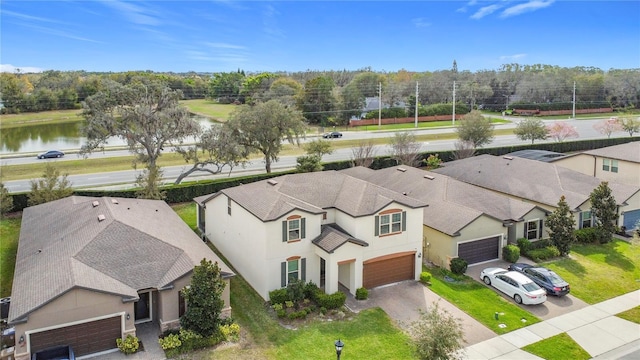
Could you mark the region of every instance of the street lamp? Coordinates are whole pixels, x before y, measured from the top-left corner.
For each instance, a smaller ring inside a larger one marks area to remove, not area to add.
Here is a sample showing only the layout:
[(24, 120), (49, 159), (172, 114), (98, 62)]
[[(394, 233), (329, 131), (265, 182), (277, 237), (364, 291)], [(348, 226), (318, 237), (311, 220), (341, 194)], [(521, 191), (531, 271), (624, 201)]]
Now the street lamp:
[(340, 340), (335, 341), (335, 346), (337, 357), (338, 360), (340, 360), (340, 356), (343, 348), (344, 347), (344, 343), (339, 339)]

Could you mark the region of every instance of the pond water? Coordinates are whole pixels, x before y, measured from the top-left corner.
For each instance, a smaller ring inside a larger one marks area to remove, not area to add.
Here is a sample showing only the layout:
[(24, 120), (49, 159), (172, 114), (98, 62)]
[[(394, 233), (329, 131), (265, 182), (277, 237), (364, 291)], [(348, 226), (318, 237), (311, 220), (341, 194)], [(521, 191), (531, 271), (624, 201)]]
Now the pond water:
[[(78, 149), (86, 142), (86, 138), (80, 135), (81, 122), (70, 122), (68, 123), (44, 124), (19, 127), (4, 129), (0, 130), (0, 155), (16, 153), (29, 153), (42, 152), (53, 149), (60, 150), (71, 150)], [(203, 128), (207, 128), (213, 123), (210, 119), (202, 117), (194, 117)], [(126, 142), (118, 138), (110, 138), (107, 146), (119, 146), (126, 145)]]

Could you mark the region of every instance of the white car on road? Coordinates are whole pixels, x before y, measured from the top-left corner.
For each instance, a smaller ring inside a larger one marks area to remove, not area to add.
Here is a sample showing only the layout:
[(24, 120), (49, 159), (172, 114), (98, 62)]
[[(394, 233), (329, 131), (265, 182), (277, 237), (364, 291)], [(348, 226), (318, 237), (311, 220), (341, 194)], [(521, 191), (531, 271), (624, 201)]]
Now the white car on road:
[(546, 291), (526, 276), (515, 271), (511, 271), (501, 268), (485, 268), (480, 275), (480, 279), (486, 284), (494, 287), (514, 299), (515, 303), (529, 305), (540, 304), (546, 302)]

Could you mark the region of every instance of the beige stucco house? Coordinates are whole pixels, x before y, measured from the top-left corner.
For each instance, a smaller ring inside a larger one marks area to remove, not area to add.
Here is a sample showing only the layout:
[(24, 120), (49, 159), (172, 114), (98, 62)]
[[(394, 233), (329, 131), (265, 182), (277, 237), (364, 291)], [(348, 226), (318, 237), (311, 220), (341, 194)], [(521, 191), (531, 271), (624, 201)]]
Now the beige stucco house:
[(217, 262), (227, 286), (223, 295), (226, 315), (230, 312), (229, 291), (229, 278), (234, 274), (180, 218), (164, 201), (103, 197), (99, 198), (73, 196), (25, 209), (23, 213), (9, 313), (9, 323), (15, 326), (15, 359), (29, 359), (32, 353), (57, 345), (71, 345), (77, 356), (112, 351), (116, 348), (116, 339), (136, 332), (136, 325), (150, 322), (164, 329), (179, 326), (179, 319), (186, 308), (179, 291), (190, 283), (193, 268), (204, 258)]
[(222, 190), (216, 193), (194, 199), (199, 206), (198, 221), (201, 231), (261, 296), (268, 301), (269, 291), (285, 287), (292, 278), (313, 282), (329, 293), (337, 292), (340, 284), (353, 294), (360, 287), (369, 288), (403, 280), (417, 280), (421, 271), (422, 249), (422, 221), (425, 202), (336, 171), (287, 175)]
[(456, 180), (444, 175), (407, 166), (397, 166), (378, 170), (359, 167), (342, 170), (344, 172), (420, 200), (428, 202), (429, 206), (423, 211), (423, 252), (428, 260), (442, 267), (448, 267), (451, 259), (457, 257), (463, 258), (470, 264), (477, 264), (498, 259), (502, 256), (502, 248), (508, 243), (514, 243), (520, 238), (527, 238), (533, 242), (548, 236), (543, 222), (548, 212), (534, 204), (506, 196)]
[[(560, 198), (563, 194), (575, 217), (577, 228), (590, 227), (593, 223), (593, 219), (589, 197), (591, 193), (603, 180), (556, 164), (508, 156), (481, 155), (465, 159), (445, 163), (443, 167), (434, 170), (434, 172), (514, 198), (534, 204), (548, 211), (554, 211)], [(608, 184), (610, 188), (618, 206), (618, 226), (624, 226), (628, 229), (632, 229), (636, 224), (640, 211), (640, 187), (612, 181)]]

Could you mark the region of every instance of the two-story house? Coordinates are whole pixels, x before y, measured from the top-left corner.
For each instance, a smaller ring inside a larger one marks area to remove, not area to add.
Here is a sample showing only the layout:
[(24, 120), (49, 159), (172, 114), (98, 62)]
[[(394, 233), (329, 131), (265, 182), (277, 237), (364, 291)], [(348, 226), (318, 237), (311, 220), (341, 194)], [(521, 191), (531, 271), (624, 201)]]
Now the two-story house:
[(421, 271), (423, 210), (427, 206), (425, 202), (336, 171), (321, 172), (287, 175), (222, 190), (216, 193), (194, 199), (198, 205), (198, 223), (201, 231), (263, 298), (268, 300), (269, 291), (285, 287), (292, 278), (307, 282), (312, 281), (329, 293), (337, 292), (340, 284), (353, 294), (360, 287), (369, 288), (403, 280), (418, 279)]

